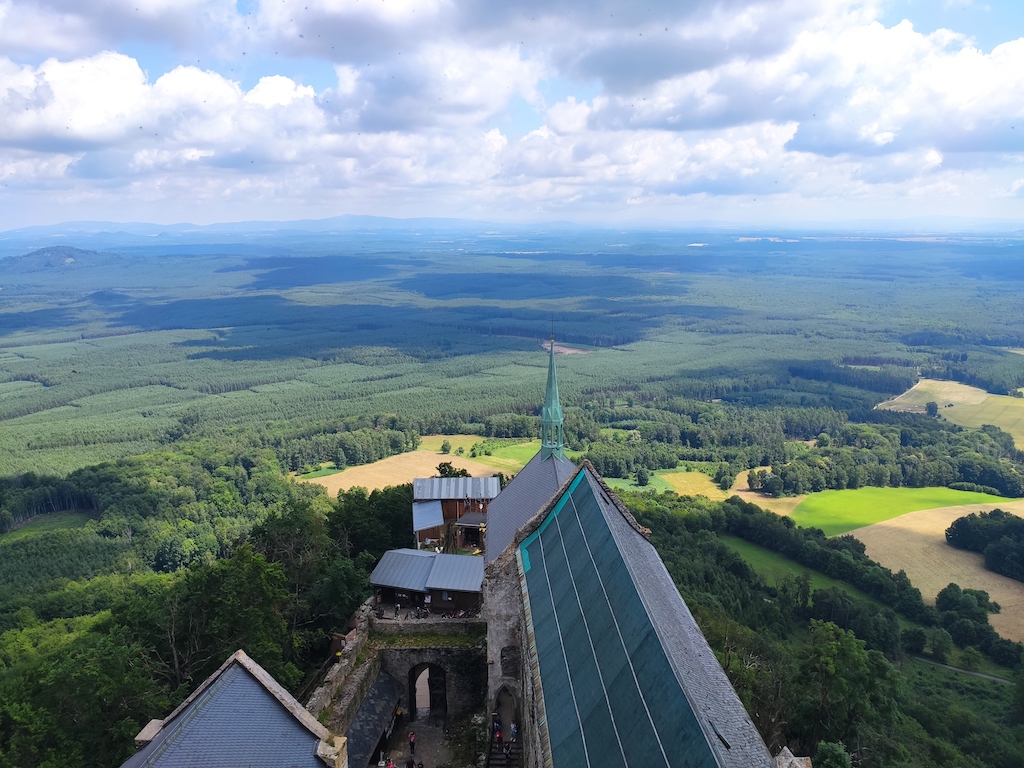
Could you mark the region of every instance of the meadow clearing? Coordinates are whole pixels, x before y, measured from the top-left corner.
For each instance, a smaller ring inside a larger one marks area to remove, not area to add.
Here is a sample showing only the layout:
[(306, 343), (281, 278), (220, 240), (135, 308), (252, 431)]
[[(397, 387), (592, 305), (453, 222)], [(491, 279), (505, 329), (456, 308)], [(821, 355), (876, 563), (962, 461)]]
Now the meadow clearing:
[[(800, 504), (807, 498), (807, 494), (788, 497), (776, 498), (760, 492), (750, 490), (747, 480), (748, 472), (744, 471), (737, 475), (727, 496), (736, 495), (745, 501), (777, 514), (787, 516), (791, 515), (796, 508)], [(763, 469), (768, 471), (772, 467), (764, 466), (753, 469), (755, 472)]]
[(347, 490), (359, 486), (372, 490), (411, 482), (416, 478), (436, 476), (438, 463), (449, 462), (457, 469), (465, 469), (474, 477), (486, 477), (495, 474), (495, 468), (471, 459), (422, 450), (417, 450), (392, 456), (370, 464), (353, 467), (328, 475), (310, 479), (300, 479), (300, 482), (311, 482), (323, 486), (331, 497), (336, 496), (339, 490)]
[(876, 407), (891, 410), (924, 413), (927, 402), (935, 402), (939, 407), (940, 417), (960, 426), (971, 428), (978, 428), (986, 424), (997, 426), (1012, 435), (1018, 448), (1024, 446), (1024, 398), (991, 394), (982, 389), (950, 381), (922, 379), (914, 387), (895, 398), (882, 403)]
[(91, 518), (88, 514), (75, 512), (58, 512), (34, 517), (10, 531), (0, 535), (0, 541), (9, 542), (30, 537), (53, 530), (84, 528)]
[(668, 469), (650, 472), (648, 486), (639, 486), (634, 478), (604, 478), (607, 484), (615, 490), (636, 491), (654, 490), (658, 492), (673, 491), (678, 494), (692, 496), (701, 495), (715, 501), (720, 501), (730, 497), (729, 493), (721, 490), (708, 475), (702, 472), (683, 469)]
[(894, 571), (904, 570), (929, 603), (933, 603), (937, 592), (953, 581), (964, 588), (983, 589), (1002, 606), (1002, 613), (990, 615), (990, 622), (1000, 635), (1016, 641), (1024, 641), (1024, 584), (984, 569), (982, 555), (952, 547), (946, 543), (944, 532), (955, 519), (972, 513), (991, 510), (995, 506), (1018, 515), (1024, 515), (1024, 500), (1003, 500), (996, 504), (973, 504), (915, 511), (851, 531), (852, 535), (865, 544), (868, 556)]
[(783, 578), (791, 576), (798, 577), (806, 572), (811, 575), (811, 590), (837, 588), (845, 591), (855, 598), (881, 606), (881, 603), (850, 584), (832, 578), (818, 571), (806, 567), (778, 553), (735, 536), (719, 534), (718, 538), (738, 554), (761, 576), (771, 585), (777, 586)]
[(983, 503), (990, 508), (1003, 505), (1007, 500), (1002, 497), (981, 493), (954, 490), (942, 487), (913, 488), (865, 487), (857, 489), (823, 491), (806, 496), (789, 515), (799, 526), (820, 528), (827, 536), (834, 536), (916, 511)]

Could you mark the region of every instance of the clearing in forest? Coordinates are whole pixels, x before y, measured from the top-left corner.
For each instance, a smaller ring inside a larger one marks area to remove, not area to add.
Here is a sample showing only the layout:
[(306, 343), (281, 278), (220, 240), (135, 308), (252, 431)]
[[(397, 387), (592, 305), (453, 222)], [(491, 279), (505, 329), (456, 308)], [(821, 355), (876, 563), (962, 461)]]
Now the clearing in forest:
[(924, 413), (927, 402), (934, 402), (938, 405), (940, 417), (960, 426), (971, 428), (978, 428), (986, 424), (997, 426), (1012, 435), (1018, 448), (1024, 446), (1024, 398), (990, 394), (984, 390), (951, 381), (923, 379), (911, 389), (899, 396), (876, 406), (883, 409)]
[(672, 490), (681, 495), (702, 495), (713, 501), (719, 501), (727, 499), (731, 494), (720, 489), (708, 475), (701, 472), (680, 470), (659, 470), (655, 474), (670, 485)]
[(975, 512), (988, 511), (996, 507), (1018, 515), (1024, 515), (1024, 500), (1003, 500), (996, 504), (975, 504), (917, 511), (851, 531), (852, 535), (865, 544), (868, 556), (894, 571), (904, 570), (928, 603), (933, 603), (937, 592), (953, 581), (963, 588), (981, 589), (989, 593), (990, 598), (1002, 606), (1001, 614), (990, 614), (990, 622), (1001, 636), (1017, 641), (1024, 641), (1024, 584), (984, 569), (982, 555), (952, 547), (945, 542), (945, 530), (958, 518)]
[(647, 486), (638, 485), (635, 478), (604, 478), (605, 482), (614, 490), (640, 492), (650, 490), (658, 492), (673, 491), (680, 495), (694, 496), (701, 495), (717, 502), (728, 498), (730, 494), (719, 489), (708, 475), (701, 472), (682, 469), (655, 470), (649, 474), (649, 482)]
[(392, 456), (373, 463), (349, 468), (337, 473), (322, 477), (299, 481), (320, 484), (326, 489), (329, 495), (335, 496), (340, 489), (346, 490), (359, 486), (372, 490), (407, 483), (411, 483), (413, 479), (436, 476), (438, 463), (449, 462), (457, 469), (466, 469), (474, 477), (485, 477), (495, 475), (496, 469), (471, 459), (427, 451), (418, 450)]
[[(738, 474), (728, 494), (737, 496), (749, 503), (755, 504), (763, 509), (785, 516), (791, 515), (798, 505), (806, 499), (808, 495), (801, 495), (777, 498), (757, 491), (751, 491), (747, 482), (748, 471), (743, 471)], [(753, 469), (755, 472), (763, 469), (768, 471), (772, 467), (764, 466)]]
[(865, 487), (857, 489), (823, 491), (808, 495), (790, 515), (799, 526), (820, 528), (828, 536), (837, 535), (916, 511), (970, 504), (983, 504), (998, 506), (1008, 500), (1000, 497), (982, 493), (959, 491), (943, 487), (912, 488)]
[(57, 512), (48, 514), (35, 516), (23, 524), (19, 525), (12, 530), (4, 534), (0, 534), (0, 541), (8, 542), (33, 536), (55, 530), (84, 528), (91, 518), (89, 514), (74, 512)]
[(805, 572), (811, 575), (811, 590), (835, 588), (845, 591), (855, 598), (881, 606), (881, 603), (850, 584), (830, 577), (820, 572), (805, 566), (778, 553), (735, 536), (719, 534), (718, 539), (739, 554), (743, 559), (749, 565), (772, 586), (776, 586), (786, 577), (799, 577)]

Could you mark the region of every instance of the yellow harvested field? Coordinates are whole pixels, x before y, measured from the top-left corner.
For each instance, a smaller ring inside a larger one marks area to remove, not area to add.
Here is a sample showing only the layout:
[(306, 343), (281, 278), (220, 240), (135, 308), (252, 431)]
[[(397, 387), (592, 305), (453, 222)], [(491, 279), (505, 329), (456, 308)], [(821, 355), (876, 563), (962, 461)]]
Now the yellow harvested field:
[[(775, 498), (759, 492), (749, 490), (747, 479), (748, 472), (744, 471), (738, 474), (728, 495), (735, 495), (747, 502), (755, 504), (763, 509), (773, 512), (778, 515), (789, 516), (802, 501), (807, 498), (807, 494), (791, 497)], [(765, 470), (771, 470), (769, 466), (757, 467), (754, 471)]]
[(878, 405), (876, 408), (901, 411), (925, 412), (925, 407), (928, 402), (937, 402), (941, 412), (948, 405), (979, 405), (989, 397), (989, 393), (982, 389), (951, 381), (928, 379), (921, 379), (916, 385), (902, 394)]
[(430, 451), (417, 450), (392, 456), (370, 464), (348, 468), (341, 472), (323, 477), (299, 481), (320, 484), (326, 489), (329, 495), (335, 496), (340, 489), (346, 490), (358, 486), (372, 490), (410, 482), (416, 478), (430, 477), (437, 474), (436, 469), (440, 462), (451, 462), (455, 468), (468, 470), (472, 476), (485, 477), (495, 475), (495, 469), (470, 459), (450, 455), (446, 456)]
[(924, 412), (926, 403), (932, 400), (938, 404), (940, 417), (960, 426), (971, 428), (978, 428), (986, 424), (997, 426), (1012, 435), (1018, 448), (1024, 446), (1024, 398), (990, 394), (981, 389), (949, 381), (922, 379), (918, 384), (898, 397), (880, 404), (878, 408), (901, 411)]
[(1024, 355), (1024, 349), (1020, 348), (1009, 348), (1006, 350), (1012, 353), (1020, 355)]
[(484, 440), (484, 438), (478, 435), (426, 435), (421, 437), (418, 450), (440, 452), (442, 444), (445, 440), (449, 441), (452, 453), (461, 447), (467, 452), (475, 444)]
[[(1024, 583), (985, 570), (982, 555), (954, 548), (946, 544), (944, 532), (955, 519), (974, 512), (989, 511), (997, 505), (975, 504), (913, 512), (849, 532), (865, 544), (868, 556), (894, 571), (904, 570), (928, 603), (933, 603), (937, 592), (953, 581), (964, 588), (982, 589), (1002, 606), (1002, 613), (990, 615), (990, 622), (1000, 635), (1016, 641), (1024, 641)], [(997, 506), (1018, 515), (1024, 515), (1024, 500), (1008, 501)]]
[(719, 501), (728, 498), (731, 494), (720, 489), (709, 476), (703, 473), (694, 471), (664, 471), (658, 473), (658, 477), (667, 482), (679, 495), (702, 495), (714, 501)]

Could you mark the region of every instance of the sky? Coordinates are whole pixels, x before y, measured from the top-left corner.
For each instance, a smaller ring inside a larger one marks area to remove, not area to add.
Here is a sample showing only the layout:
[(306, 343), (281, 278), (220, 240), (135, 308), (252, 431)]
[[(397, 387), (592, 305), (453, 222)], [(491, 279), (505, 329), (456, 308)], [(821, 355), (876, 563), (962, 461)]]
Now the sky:
[(1012, 0), (265, 0), (0, 0), (0, 229), (73, 220), (194, 222), (321, 218), (349, 213), (401, 217), (440, 216), (503, 222), (570, 221), (593, 224), (666, 226), (992, 220), (1024, 224), (1024, 2)]

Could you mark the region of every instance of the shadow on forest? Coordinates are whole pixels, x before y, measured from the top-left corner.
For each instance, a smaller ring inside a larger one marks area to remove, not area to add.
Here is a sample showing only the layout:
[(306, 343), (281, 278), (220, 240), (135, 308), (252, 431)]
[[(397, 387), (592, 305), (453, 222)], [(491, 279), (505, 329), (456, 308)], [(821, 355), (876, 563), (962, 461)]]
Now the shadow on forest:
[(249, 258), (244, 265), (227, 267), (217, 271), (223, 273), (234, 272), (270, 270), (257, 276), (246, 287), (256, 290), (282, 290), (296, 287), (343, 282), (356, 282), (384, 277), (392, 273), (393, 267), (385, 265), (395, 265), (403, 262), (395, 259), (370, 259), (348, 256), (326, 256), (322, 257), (283, 257)]
[(75, 313), (67, 309), (44, 309), (28, 311), (0, 313), (0, 336), (9, 335), (17, 331), (67, 328), (76, 325), (82, 321)]
[(217, 339), (183, 342), (183, 346), (202, 348), (193, 357), (233, 360), (260, 360), (302, 357), (327, 360), (345, 359), (350, 347), (389, 347), (418, 360), (492, 351), (534, 349), (537, 341), (549, 337), (553, 322), (557, 335), (563, 342), (607, 347), (630, 343), (641, 339), (647, 331), (662, 325), (666, 317), (717, 318), (741, 313), (736, 310), (668, 302), (648, 303), (641, 301), (591, 299), (584, 308), (558, 312), (524, 307), (510, 309), (481, 306), (424, 308), (407, 306), (351, 305), (311, 306), (294, 303), (278, 296), (266, 295), (173, 301), (165, 304), (138, 304), (120, 314), (116, 323), (149, 331), (186, 329), (201, 330), (225, 329)]

